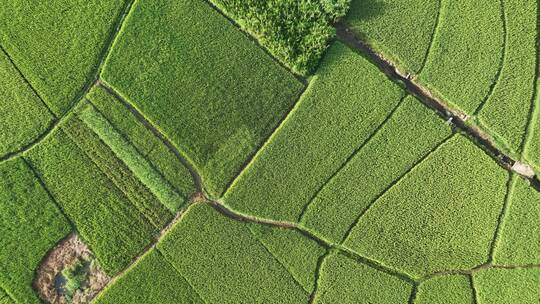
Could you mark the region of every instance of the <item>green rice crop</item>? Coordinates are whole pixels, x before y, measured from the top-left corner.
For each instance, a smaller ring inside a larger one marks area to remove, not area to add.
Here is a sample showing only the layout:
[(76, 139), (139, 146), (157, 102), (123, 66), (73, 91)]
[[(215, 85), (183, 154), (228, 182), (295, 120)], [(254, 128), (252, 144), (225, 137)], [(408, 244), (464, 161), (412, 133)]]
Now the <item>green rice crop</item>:
[(115, 280), (103, 291), (99, 295), (93, 303), (98, 304), (104, 304), (108, 303), (113, 304), (153, 303), (168, 304), (197, 303), (204, 303), (181, 274), (176, 271), (163, 257), (157, 250), (152, 249), (143, 256), (135, 263), (122, 275)]
[(32, 90), (19, 73), (2, 50), (0, 50), (0, 79), (2, 79), (0, 86), (0, 157), (17, 150), (36, 139), (42, 133), (47, 129), (48, 125), (52, 122), (53, 116), (46, 106)]
[[(250, 230), (246, 224), (226, 217), (207, 204), (194, 204), (185, 212), (179, 222), (175, 224), (168, 234), (158, 243), (157, 248), (165, 257), (186, 279), (206, 303), (306, 303), (309, 295), (286, 267), (287, 264), (281, 263)], [(312, 272), (311, 265), (305, 271)]]
[(336, 43), (329, 50), (318, 71), (314, 76), (308, 88), (295, 108), (286, 120), (259, 152), (252, 163), (246, 168), (224, 196), (224, 202), (239, 212), (277, 220), (298, 221), (304, 207), (309, 202), (310, 198), (323, 184), (360, 145), (369, 138), (405, 94), (400, 87), (394, 84), (369, 62), (340, 43)]
[(59, 129), (30, 151), (26, 157), (36, 169), (54, 197), (62, 207), (67, 216), (75, 225), (77, 230), (96, 256), (104, 270), (110, 274), (114, 274), (125, 268), (134, 257), (158, 234), (160, 230), (147, 221), (144, 215), (138, 211), (130, 201), (92, 161), (84, 152), (77, 147), (63, 131)]
[(505, 304), (509, 303), (516, 304), (528, 304), (538, 302), (540, 291), (540, 269), (536, 268), (524, 269), (525, 268), (511, 269), (506, 269), (495, 268), (480, 271), (474, 274), (474, 283), (477, 290), (478, 298), (478, 304)]
[(348, 303), (369, 304), (376, 303), (378, 304), (407, 303), (412, 291), (412, 285), (398, 278), (385, 273), (358, 262), (338, 253), (333, 253), (326, 258), (321, 267), (317, 293), (316, 294), (313, 303)]
[(440, 10), (440, 19), (437, 31), (433, 39), (433, 46), (427, 58), (426, 65), (420, 74), (419, 81), (445, 101), (469, 114), (473, 114), (488, 93), (499, 69), (503, 48), (504, 33), (501, 12), (501, 4), (497, 1), (482, 1), (482, 8), (478, 9), (479, 1), (471, 0), (443, 0)]
[(520, 152), (522, 142), (525, 137), (527, 120), (534, 88), (536, 61), (536, 23), (538, 2), (534, 0), (504, 0), (504, 6), (506, 22), (506, 35), (505, 58), (499, 78), (491, 95), (479, 115), (480, 123), (494, 136), (509, 146), (510, 150), (514, 152)]
[(475, 303), (473, 299), (473, 292), (470, 285), (469, 277), (462, 275), (446, 275), (435, 277), (423, 282), (419, 285), (414, 304), (445, 304), (449, 303), (456, 304), (468, 304)]
[(163, 143), (145, 126), (118, 100), (110, 94), (101, 86), (94, 86), (86, 96), (94, 106), (115, 128), (124, 137), (148, 160), (179, 193), (186, 197), (190, 197), (195, 191), (194, 183), (191, 175), (187, 168), (182, 165), (172, 151)]
[(267, 1), (251, 0), (210, 0), (226, 14), (236, 21), (242, 28), (251, 34), (276, 57), (296, 72), (303, 75), (313, 72), (334, 34), (331, 24), (347, 12), (350, 0), (327, 0), (323, 1), (303, 0), (271, 0)]
[(187, 200), (176, 192), (176, 191), (148, 161), (138, 152), (136, 148), (132, 145), (120, 134), (113, 127), (97, 110), (90, 106), (81, 110), (78, 115), (84, 123), (96, 133), (103, 142), (109, 146), (116, 156), (120, 158), (135, 175), (159, 200), (164, 205), (172, 212), (178, 210), (181, 205)]
[(4, 0), (0, 8), (0, 43), (7, 51), (24, 75), (55, 114), (59, 115), (65, 112), (76, 99), (85, 85), (95, 77), (97, 67), (103, 58), (104, 49), (125, 5), (128, 0), (113, 1), (91, 0), (60, 0), (35, 2), (16, 0)]
[(296, 78), (275, 62), (238, 29), (207, 3), (203, 1), (167, 1), (156, 2), (137, 1), (125, 24), (125, 30), (120, 34), (106, 63), (103, 74), (103, 79), (137, 108), (183, 152), (201, 175), (208, 193), (212, 196), (219, 196), (249, 157), (265, 139), (295, 102), (303, 86)]
[(343, 244), (361, 255), (381, 262), (385, 265), (415, 277), (420, 277), (435, 272), (456, 269), (469, 269), (487, 261), (488, 255), (500, 212), (504, 203), (508, 174), (484, 152), (463, 136), (458, 134), (437, 149), (379, 198), (359, 221)]
[(375, 49), (394, 62), (401, 68), (408, 72), (417, 73), (422, 69), (438, 20), (438, 12), (440, 8), (440, 0), (352, 0), (349, 12), (345, 20), (352, 30), (370, 44)]
[(255, 224), (251, 224), (249, 228), (253, 234), (263, 245), (281, 264), (285, 266), (298, 283), (299, 282), (308, 293), (312, 292), (314, 288), (318, 262), (321, 257), (325, 253), (325, 249), (323, 248), (313, 240), (292, 229), (285, 229)]
[(66, 123), (63, 129), (65, 132), (80, 149), (86, 153), (99, 168), (126, 196), (129, 200), (146, 218), (151, 223), (158, 229), (163, 228), (172, 218), (172, 214), (146, 187), (114, 153), (107, 145), (80, 120), (73, 115)]
[(514, 176), (510, 189), (508, 205), (496, 247), (494, 257), (495, 264), (512, 265), (521, 265), (536, 264), (540, 263), (540, 193), (528, 184), (530, 183), (520, 178)]
[(324, 187), (312, 201), (309, 205), (302, 219), (301, 224), (330, 240), (337, 243), (341, 242), (347, 231), (359, 215), (389, 186), (418, 162), (446, 138), (451, 135), (451, 129), (434, 113), (424, 106), (414, 97), (408, 96), (382, 127), (343, 168)]
[[(22, 159), (19, 158), (1, 163), (0, 165), (0, 232), (0, 303), (36, 303), (40, 302), (32, 286), (35, 272), (42, 259), (51, 248), (71, 231), (71, 225), (62, 214), (46, 191), (41, 185), (31, 170)], [(2, 300), (3, 288), (9, 295)]]

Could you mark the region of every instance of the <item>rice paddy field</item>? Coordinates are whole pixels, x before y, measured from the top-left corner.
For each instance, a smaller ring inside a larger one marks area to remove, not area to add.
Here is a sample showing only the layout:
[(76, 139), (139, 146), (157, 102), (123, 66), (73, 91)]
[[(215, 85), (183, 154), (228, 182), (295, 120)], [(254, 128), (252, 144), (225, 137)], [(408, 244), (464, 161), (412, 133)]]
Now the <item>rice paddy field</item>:
[(238, 303), (493, 304), (540, 304), (540, 63), (540, 3), (535, 0), (185, 0), (131, 0), (41, 1), (3, 0), (0, 6), (0, 304), (69, 303), (121, 304)]

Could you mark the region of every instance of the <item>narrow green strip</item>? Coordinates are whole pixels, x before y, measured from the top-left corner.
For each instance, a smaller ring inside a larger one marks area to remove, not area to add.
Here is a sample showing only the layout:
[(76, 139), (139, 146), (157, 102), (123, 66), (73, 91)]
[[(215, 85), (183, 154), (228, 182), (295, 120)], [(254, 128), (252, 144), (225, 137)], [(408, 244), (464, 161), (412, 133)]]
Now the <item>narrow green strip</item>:
[(173, 212), (177, 210), (181, 204), (185, 202), (185, 198), (178, 194), (174, 189), (152, 166), (148, 160), (147, 160), (124, 138), (115, 129), (104, 117), (91, 106), (80, 111), (79, 116), (87, 126), (95, 132), (127, 166), (154, 195), (159, 199), (161, 203)]

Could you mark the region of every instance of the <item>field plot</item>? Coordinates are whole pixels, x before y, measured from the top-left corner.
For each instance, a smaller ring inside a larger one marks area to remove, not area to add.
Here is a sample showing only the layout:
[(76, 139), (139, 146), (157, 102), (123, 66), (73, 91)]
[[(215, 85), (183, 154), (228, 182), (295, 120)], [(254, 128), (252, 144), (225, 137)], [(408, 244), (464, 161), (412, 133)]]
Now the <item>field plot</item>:
[(490, 93), (485, 99), (485, 104), (477, 116), (481, 124), (485, 126), (492, 136), (496, 137), (512, 151), (522, 153), (522, 143), (525, 137), (528, 114), (531, 109), (532, 97), (535, 89), (534, 84), (536, 76), (535, 70), (537, 66), (536, 59), (538, 55), (536, 50), (537, 38), (537, 10), (538, 2), (534, 0), (501, 0), (504, 4), (504, 15), (506, 26), (505, 52), (501, 69)]
[(374, 47), (405, 70), (414, 73), (419, 73), (423, 67), (426, 55), (429, 50), (434, 31), (438, 23), (441, 0), (403, 0), (399, 1), (385, 0), (353, 0), (345, 21), (355, 33), (361, 36)]
[(495, 264), (508, 265), (523, 265), (536, 264), (540, 263), (540, 194), (525, 181), (519, 178), (513, 178), (509, 193), (508, 204), (504, 220), (496, 248), (494, 258)]
[(471, 287), (470, 278), (464, 275), (445, 275), (443, 276), (435, 277), (421, 283), (418, 289), (415, 299), (414, 304), (444, 304), (448, 303), (461, 304), (469, 304), (474, 303), (474, 295)]
[(451, 129), (417, 100), (410, 96), (405, 98), (403, 102), (378, 131), (338, 173), (331, 179), (311, 201), (302, 217), (301, 224), (334, 242), (340, 243), (356, 220), (386, 189), (412, 168), (447, 138), (451, 135)]
[(361, 218), (343, 244), (363, 256), (368, 256), (386, 265), (415, 277), (420, 277), (435, 272), (456, 269), (469, 269), (486, 262), (497, 223), (498, 216), (504, 204), (508, 174), (503, 170), (485, 153), (461, 135), (456, 135), (431, 154), (413, 170), (379, 198)]
[(200, 0), (178, 1), (106, 0), (30, 2), (5, 0), (0, 9), (0, 304), (60, 302), (83, 304), (270, 303), (461, 304), (540, 303), (540, 179), (540, 161), (539, 2), (534, 0), (398, 0)]
[[(125, 24), (125, 30), (121, 33), (105, 66), (103, 76), (105, 81), (116, 89), (131, 102), (174, 143), (197, 168), (203, 179), (207, 192), (213, 196), (218, 196), (237, 173), (242, 165), (269, 134), (295, 102), (304, 85), (273, 60), (237, 28), (204, 1), (165, 1), (158, 4), (138, 0)], [(141, 43), (136, 49), (131, 46)]]
[(440, 20), (433, 38), (433, 46), (428, 55), (425, 67), (420, 74), (419, 81), (424, 84), (447, 102), (468, 113), (474, 113), (488, 93), (500, 67), (504, 47), (503, 43), (504, 37), (503, 20), (501, 14), (501, 3), (497, 1), (482, 1), (482, 10), (478, 9), (478, 2), (473, 0), (464, 0), (452, 1), (444, 0), (441, 5)]
[(289, 250), (280, 249), (272, 243), (273, 236), (256, 233), (247, 225), (224, 216), (208, 205), (197, 204), (191, 207), (182, 218), (156, 247), (165, 257), (186, 279), (202, 298), (206, 302), (213, 303), (266, 302), (289, 303), (303, 303), (307, 301), (312, 283), (300, 278), (310, 276), (314, 282), (318, 257), (323, 253), (311, 240), (297, 237), (298, 242), (281, 244)]
[(29, 82), (43, 99), (54, 114), (58, 116), (67, 111), (85, 85), (96, 77), (97, 66), (102, 58), (105, 47), (127, 1), (76, 0), (59, 0), (35, 3), (26, 1), (12, 0), (2, 1), (0, 9), (0, 44), (7, 52)]
[(147, 303), (175, 304), (188, 303), (205, 303), (193, 289), (181, 274), (174, 269), (170, 263), (166, 261), (161, 253), (154, 249), (149, 252), (128, 270), (125, 274), (118, 278), (115, 282), (102, 292), (95, 302), (97, 304), (105, 304), (103, 303), (118, 304)]
[(296, 222), (310, 199), (331, 175), (373, 134), (405, 95), (400, 87), (392, 83), (369, 62), (340, 43), (336, 43), (330, 49), (320, 68), (311, 81), (307, 90), (293, 111), (253, 161), (231, 187), (224, 197), (224, 202), (239, 212), (272, 219)]
[(478, 304), (498, 304), (509, 303), (524, 304), (535, 303), (539, 301), (540, 287), (540, 268), (499, 269), (495, 268), (479, 272), (475, 275), (473, 279), (478, 295)]
[(31, 170), (22, 159), (18, 158), (0, 164), (0, 232), (0, 303), (39, 303), (38, 297), (32, 287), (35, 272), (40, 262), (47, 252), (61, 239), (71, 232), (72, 227), (62, 214), (46, 191), (39, 182)]
[(321, 267), (321, 274), (319, 280), (319, 288), (313, 303), (359, 303), (363, 304), (378, 303), (407, 303), (412, 291), (412, 284), (401, 279), (369, 267), (351, 259), (341, 254), (334, 253), (325, 259)]
[(27, 84), (4, 52), (0, 49), (0, 79), (2, 79), (0, 87), (0, 125), (0, 157), (12, 152), (14, 152), (36, 139), (41, 133), (45, 131), (54, 117), (47, 107), (33, 91), (31, 87)]

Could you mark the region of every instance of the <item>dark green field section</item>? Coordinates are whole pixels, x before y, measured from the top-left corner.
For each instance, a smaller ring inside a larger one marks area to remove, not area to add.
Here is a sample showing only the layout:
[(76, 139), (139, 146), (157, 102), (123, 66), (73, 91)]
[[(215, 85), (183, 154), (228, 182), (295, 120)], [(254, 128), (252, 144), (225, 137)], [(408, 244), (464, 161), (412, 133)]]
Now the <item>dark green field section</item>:
[[(137, 151), (128, 154), (140, 154), (151, 163), (151, 166), (165, 179), (164, 184), (168, 183), (174, 187), (177, 192), (186, 199), (192, 196), (196, 191), (193, 179), (189, 171), (180, 161), (177, 155), (170, 149), (157, 137), (124, 105), (116, 98), (112, 96), (102, 87), (98, 86), (92, 88), (87, 96), (86, 96), (97, 112), (105, 118), (111, 126), (106, 128), (122, 135), (123, 139), (118, 140), (126, 143), (123, 145), (133, 146)], [(147, 162), (135, 156), (135, 160), (142, 163)]]
[[(155, 238), (168, 220), (172, 218), (172, 214), (154, 198), (146, 202), (149, 193), (136, 193), (145, 189), (133, 179), (122, 180), (122, 175), (126, 175), (127, 169), (118, 161), (107, 159), (111, 152), (106, 146), (100, 146), (98, 141), (91, 142), (92, 137), (77, 142), (77, 133), (84, 130), (75, 130), (82, 126), (67, 124), (50, 136), (38, 146), (31, 150), (26, 157), (37, 171), (54, 197), (58, 202), (66, 214), (75, 225), (77, 230), (95, 254), (104, 270), (111, 275), (121, 270)], [(111, 171), (107, 166), (114, 166)], [(110, 171), (104, 172), (105, 167)]]
[(31, 170), (21, 158), (1, 163), (0, 166), (0, 218), (0, 303), (41, 303), (32, 287), (35, 272), (46, 253), (61, 239), (71, 232), (71, 227), (46, 191), (39, 182)]
[(207, 191), (211, 196), (218, 196), (296, 101), (303, 85), (269, 56), (243, 33), (204, 1), (164, 1), (157, 3), (137, 1), (106, 63), (103, 74), (104, 80), (124, 96), (169, 138), (195, 166), (202, 177)]
[(205, 303), (197, 294), (181, 274), (174, 269), (171, 264), (167, 262), (158, 250), (153, 249), (146, 254), (121, 276), (117, 279), (102, 292), (94, 302), (96, 304), (134, 304), (132, 303), (161, 304)]
[(438, 20), (441, 0), (353, 0), (345, 21), (355, 33), (363, 38), (372, 46), (405, 70), (417, 74), (423, 68), (426, 55), (430, 47), (431, 42)]
[(412, 96), (405, 98), (396, 111), (391, 114), (387, 122), (363, 146), (350, 160), (318, 193), (309, 204), (301, 220), (301, 224), (335, 243), (340, 243), (356, 220), (374, 202), (394, 183), (411, 169), (447, 138), (451, 135), (450, 127)]
[[(314, 241), (303, 237), (297, 232), (293, 232), (277, 230), (269, 232), (226, 217), (208, 205), (204, 204), (197, 204), (190, 207), (182, 218), (158, 244), (157, 248), (180, 274), (185, 278), (206, 303), (306, 303), (312, 288), (318, 259), (324, 252)], [(279, 243), (283, 238), (288, 238), (287, 242)]]
[(4, 52), (0, 49), (0, 79), (2, 79), (0, 86), (0, 157), (20, 149), (34, 140), (48, 128), (54, 117), (47, 107), (33, 91), (31, 87), (27, 84), (22, 76), (13, 65), (10, 60)]
[(341, 254), (333, 253), (325, 259), (321, 267), (317, 293), (316, 294), (313, 303), (332, 303), (385, 304), (402, 304), (407, 303), (412, 291), (412, 284), (353, 260)]
[(469, 269), (486, 262), (499, 215), (504, 203), (508, 174), (502, 169), (487, 155), (462, 135), (456, 135), (434, 151), (375, 202), (359, 220), (344, 243), (344, 245), (361, 255), (377, 260), (383, 264), (416, 278), (435, 272), (456, 269)]
[(520, 178), (514, 177), (510, 189), (508, 205), (500, 234), (496, 248), (494, 258), (495, 264), (508, 265), (517, 265), (540, 264), (540, 193), (530, 186), (527, 181)]
[(474, 0), (443, 0), (440, 9), (440, 18), (437, 30), (433, 38), (433, 46), (428, 55), (425, 66), (418, 79), (435, 94), (447, 102), (468, 113), (474, 113), (488, 93), (499, 69), (503, 50), (504, 33), (500, 2), (488, 0), (481, 1), (482, 9), (478, 9), (479, 2)]
[(237, 211), (253, 215), (277, 220), (298, 221), (304, 208), (311, 198), (324, 183), (376, 130), (404, 96), (404, 92), (389, 80), (365, 59), (340, 43), (336, 43), (329, 50), (318, 71), (313, 77), (308, 88), (297, 105), (284, 122), (257, 155), (252, 163), (246, 168), (224, 196), (224, 202)]
[(335, 20), (345, 14), (349, 5), (349, 0), (310, 1), (312, 0), (271, 0), (267, 1), (251, 0), (209, 0), (234, 20), (246, 31), (252, 35), (277, 58), (296, 72), (304, 75), (313, 72), (324, 52), (330, 40), (334, 35), (334, 30), (331, 25)]
[(537, 53), (536, 49), (537, 33), (537, 9), (538, 1), (532, 0), (502, 0), (504, 4), (504, 17), (506, 21), (506, 39), (504, 59), (499, 75), (490, 93), (485, 100), (485, 104), (478, 116), (480, 123), (486, 127), (490, 134), (509, 147), (512, 152), (521, 153), (522, 142), (525, 138), (527, 121), (531, 107), (533, 93), (535, 89), (534, 85)]
[(532, 268), (526, 269), (522, 268), (512, 269), (501, 269), (495, 268), (479, 272), (474, 275), (474, 282), (477, 292), (478, 304), (504, 304), (508, 303), (523, 304), (538, 303), (540, 300), (540, 268)]
[(67, 111), (85, 85), (94, 78), (106, 45), (123, 8), (127, 1), (75, 0), (64, 0), (41, 2), (33, 2), (14, 0), (7, 0), (2, 2), (0, 9), (0, 45), (7, 51), (14, 62), (52, 111), (58, 116)]
[(475, 304), (474, 299), (473, 290), (471, 289), (470, 278), (464, 275), (445, 275), (432, 278), (423, 282), (419, 285), (414, 304), (446, 304), (450, 303), (455, 304)]

